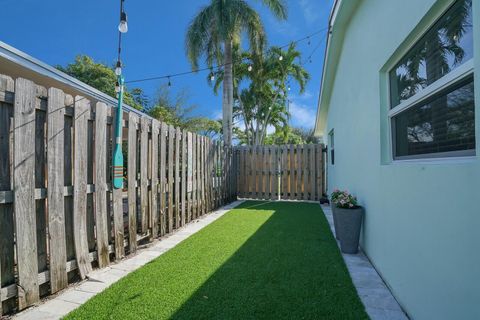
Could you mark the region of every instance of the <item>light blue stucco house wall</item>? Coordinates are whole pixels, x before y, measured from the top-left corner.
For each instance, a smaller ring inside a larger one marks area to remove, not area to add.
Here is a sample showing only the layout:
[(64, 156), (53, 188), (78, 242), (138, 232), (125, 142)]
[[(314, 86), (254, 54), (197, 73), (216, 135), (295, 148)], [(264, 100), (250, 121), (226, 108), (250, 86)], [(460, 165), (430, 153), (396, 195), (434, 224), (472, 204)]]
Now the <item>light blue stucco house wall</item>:
[(335, 3), (330, 22), (331, 31), (328, 40), (315, 134), (331, 147), (329, 133), (334, 130), (335, 165), (328, 164), (328, 191), (338, 188), (351, 190), (366, 209), (361, 242), (362, 247), (409, 316), (414, 319), (480, 319), (480, 15), (480, 0), (473, 0), (474, 68), (476, 155), (404, 161), (394, 159), (392, 155), (392, 141), (388, 116), (389, 106), (388, 71), (405, 53), (408, 49), (455, 1), (449, 0), (342, 0)]

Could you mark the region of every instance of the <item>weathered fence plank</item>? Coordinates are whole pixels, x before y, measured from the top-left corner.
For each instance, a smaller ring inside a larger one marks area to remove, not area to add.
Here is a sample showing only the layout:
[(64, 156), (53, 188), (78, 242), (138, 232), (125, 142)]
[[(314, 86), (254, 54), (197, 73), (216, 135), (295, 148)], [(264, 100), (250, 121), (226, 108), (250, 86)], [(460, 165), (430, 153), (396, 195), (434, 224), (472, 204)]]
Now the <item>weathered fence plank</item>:
[(149, 120), (143, 116), (140, 120), (141, 127), (140, 136), (140, 162), (139, 164), (140, 170), (140, 225), (141, 233), (143, 234), (147, 232), (148, 226), (148, 208), (149, 204), (148, 199), (148, 136)]
[(181, 201), (180, 199), (181, 205), (181, 226), (184, 226), (186, 222), (187, 206), (187, 131), (183, 130), (181, 133), (182, 138), (181, 149)]
[[(14, 216), (12, 203), (5, 203), (0, 205), (0, 288), (11, 285), (15, 282), (14, 265)], [(13, 140), (13, 103), (0, 102), (0, 151), (0, 181), (0, 191), (12, 191), (12, 166)], [(0, 75), (0, 90), (6, 97), (9, 96), (13, 99), (14, 89), (14, 82), (12, 78), (6, 76)], [(3, 311), (8, 312), (14, 308), (15, 303), (14, 299), (1, 303), (5, 299), (0, 299), (0, 317)]]
[(316, 196), (317, 196), (316, 200), (320, 200), (322, 198), (323, 192), (323, 162), (324, 164), (323, 155), (323, 146), (321, 145), (317, 145), (315, 149), (316, 149), (316, 159), (315, 163), (316, 167), (316, 182), (315, 180), (316, 188)]
[(186, 223), (189, 223), (191, 221), (192, 213), (192, 201), (193, 179), (193, 142), (192, 133), (188, 131), (187, 138), (187, 210)]
[(154, 238), (158, 237), (159, 223), (159, 216), (158, 193), (158, 179), (159, 175), (158, 168), (159, 158), (158, 154), (160, 123), (154, 119), (152, 122), (152, 137), (151, 141), (152, 145), (151, 152), (151, 207), (150, 215), (151, 214), (152, 233), (151, 237)]
[(180, 213), (181, 215), (180, 198), (180, 152), (181, 132), (180, 128), (177, 127), (175, 131), (175, 149), (174, 154), (175, 162), (174, 164), (175, 168), (174, 175), (174, 193), (175, 211), (174, 209), (175, 215), (175, 229), (178, 229), (181, 225), (181, 220)]
[(289, 175), (290, 179), (289, 184), (289, 190), (290, 194), (289, 199), (294, 201), (295, 197), (296, 190), (295, 177), (295, 150), (294, 145), (290, 145), (289, 148)]
[[(46, 186), (46, 174), (47, 161), (46, 148), (46, 139), (45, 135), (47, 123), (46, 105), (47, 101), (47, 92), (46, 88), (39, 86), (35, 86), (36, 95), (35, 104), (45, 106), (46, 109), (36, 110), (35, 115), (35, 131), (34, 135), (35, 143), (35, 166), (34, 170), (35, 174), (35, 189), (45, 190)], [(38, 272), (43, 272), (48, 270), (47, 259), (47, 227), (46, 204), (46, 200), (42, 196), (42, 199), (36, 199), (35, 206), (36, 227), (38, 268)], [(40, 296), (48, 292), (48, 286), (40, 286)]]
[(35, 103), (36, 95), (34, 83), (28, 80), (19, 78), (15, 83), (14, 130), (13, 136), (14, 140), (14, 145), (19, 147), (14, 148), (14, 205), (16, 232), (18, 279), (18, 288), (19, 308), (23, 309), (39, 300), (39, 287), (37, 275), (38, 271), (36, 225), (34, 191), (35, 193), (35, 139), (31, 139), (35, 134)]
[[(65, 117), (65, 126), (64, 131), (65, 137), (64, 152), (64, 186), (73, 186), (74, 182), (73, 173), (74, 153), (73, 151), (74, 143), (74, 117)], [(74, 219), (74, 203), (73, 194), (72, 194), (65, 197), (65, 220), (66, 238), (67, 260), (72, 260), (76, 257), (75, 253)], [(74, 98), (70, 95), (65, 95), (65, 106), (74, 107)], [(76, 277), (76, 272), (72, 272), (69, 276), (71, 278)]]
[(130, 111), (128, 119), (128, 159), (127, 163), (128, 165), (127, 169), (128, 189), (128, 213), (129, 247), (130, 253), (135, 253), (137, 249), (137, 243), (136, 239), (137, 233), (137, 128), (139, 120), (138, 116)]
[(75, 96), (74, 126), (74, 198), (74, 207), (73, 226), (75, 250), (76, 258), (79, 271), (81, 277), (83, 280), (92, 269), (88, 254), (89, 254), (87, 232), (87, 150), (87, 136), (88, 118), (90, 110), (90, 102), (82, 96)]
[(305, 144), (303, 147), (302, 145), (303, 153), (303, 160), (302, 158), (303, 164), (302, 168), (303, 172), (303, 200), (308, 200), (308, 165), (309, 167), (308, 161), (309, 163), (308, 158), (309, 160), (308, 153), (309, 149), (308, 148)]
[(200, 160), (201, 174), (200, 184), (201, 194), (201, 209), (202, 215), (206, 213), (206, 207), (205, 186), (205, 140), (203, 136), (200, 136), (200, 140), (201, 156)]
[(310, 185), (309, 190), (310, 188), (310, 196), (309, 200), (317, 200), (315, 196), (315, 146), (313, 145), (309, 145), (310, 153), (309, 173)]
[(192, 220), (196, 219), (197, 215), (197, 200), (198, 202), (197, 193), (197, 151), (196, 134), (192, 134), (192, 188)]
[(66, 249), (65, 219), (64, 175), (64, 140), (65, 96), (62, 90), (50, 88), (48, 92), (48, 125), (47, 136), (48, 152), (47, 156), (48, 176), (48, 220), (50, 251), (50, 286), (52, 294), (66, 287), (68, 283), (66, 267), (67, 258)]
[(167, 140), (167, 135), (168, 127), (165, 123), (161, 123), (160, 128), (160, 180), (159, 178), (160, 187), (160, 236), (164, 236), (166, 233), (166, 186), (167, 182), (166, 173), (166, 162)]
[(98, 262), (100, 269), (109, 265), (108, 240), (108, 230), (107, 207), (107, 184), (106, 180), (107, 156), (107, 128), (106, 124), (107, 120), (107, 106), (103, 103), (97, 102), (95, 110), (95, 212), (96, 234), (96, 239)]
[(170, 124), (168, 134), (168, 205), (168, 231), (169, 233), (173, 231), (174, 223), (173, 218), (174, 220), (173, 190), (174, 176), (174, 169), (173, 164), (174, 160), (175, 134), (175, 128)]
[[(87, 122), (87, 183), (87, 187), (92, 186), (93, 188), (94, 180), (94, 128), (95, 126), (94, 121), (89, 121), (92, 117), (93, 106), (91, 106), (89, 118)], [(95, 223), (94, 196), (93, 192), (87, 192), (87, 230), (88, 248), (90, 253), (95, 250), (96, 243), (95, 238)]]

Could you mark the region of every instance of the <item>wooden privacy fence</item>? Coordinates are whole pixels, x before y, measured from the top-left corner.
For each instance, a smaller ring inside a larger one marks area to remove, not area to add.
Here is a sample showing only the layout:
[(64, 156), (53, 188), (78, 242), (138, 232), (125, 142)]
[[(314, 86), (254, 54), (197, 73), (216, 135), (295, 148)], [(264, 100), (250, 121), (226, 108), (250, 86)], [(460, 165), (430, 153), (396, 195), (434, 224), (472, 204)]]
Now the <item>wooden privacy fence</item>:
[(319, 144), (303, 145), (263, 146), (255, 146), (237, 147), (235, 156), (237, 164), (237, 184), (238, 196), (242, 198), (261, 199), (319, 200), (323, 196), (324, 176), (324, 170), (323, 145)]
[(46, 89), (28, 80), (0, 75), (0, 316), (10, 311), (22, 309), (38, 301), (41, 296), (57, 292), (79, 277), (84, 278), (93, 267), (105, 268), (113, 259), (117, 260), (135, 251), (139, 242), (147, 242), (167, 234), (214, 209), (233, 200), (237, 194), (234, 172), (233, 150), (205, 137), (176, 128), (132, 112), (124, 113), (124, 152), (126, 165), (124, 190), (111, 190), (111, 162), (114, 107), (79, 96), (73, 97), (55, 88)]

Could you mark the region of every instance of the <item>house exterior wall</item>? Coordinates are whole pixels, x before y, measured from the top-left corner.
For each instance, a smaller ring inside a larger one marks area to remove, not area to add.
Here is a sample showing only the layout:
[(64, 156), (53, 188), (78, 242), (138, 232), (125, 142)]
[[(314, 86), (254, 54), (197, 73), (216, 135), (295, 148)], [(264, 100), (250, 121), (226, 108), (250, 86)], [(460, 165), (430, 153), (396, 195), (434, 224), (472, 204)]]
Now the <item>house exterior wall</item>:
[(329, 132), (334, 128), (335, 150), (335, 165), (328, 164), (328, 189), (347, 189), (357, 196), (366, 211), (362, 234), (361, 245), (408, 314), (414, 319), (480, 319), (480, 98), (480, 0), (473, 0), (475, 80), (476, 156), (471, 158), (430, 161), (392, 162), (388, 118), (386, 65), (397, 58), (395, 53), (408, 45), (409, 40), (426, 30), (428, 24), (437, 18), (454, 1), (414, 0), (363, 0), (359, 4), (348, 25), (344, 26), (344, 37), (328, 105), (327, 125), (323, 135), (326, 143)]

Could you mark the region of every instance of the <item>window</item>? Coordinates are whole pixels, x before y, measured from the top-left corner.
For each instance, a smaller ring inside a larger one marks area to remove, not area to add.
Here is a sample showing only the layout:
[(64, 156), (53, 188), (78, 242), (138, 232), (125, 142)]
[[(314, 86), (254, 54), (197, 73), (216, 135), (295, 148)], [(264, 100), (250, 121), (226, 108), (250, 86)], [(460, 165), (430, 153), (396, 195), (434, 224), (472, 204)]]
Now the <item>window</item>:
[(391, 120), (394, 159), (427, 158), (475, 155), (475, 131), (473, 66), (472, 0), (457, 0), (438, 20), (411, 48), (389, 72), (390, 96), (390, 109), (389, 116)]
[(330, 154), (331, 164), (334, 165), (335, 163), (334, 143), (334, 130), (332, 129), (329, 134), (329, 140), (330, 150)]

